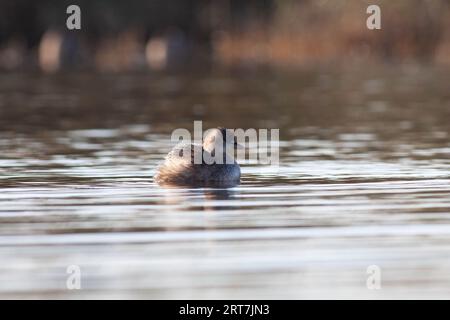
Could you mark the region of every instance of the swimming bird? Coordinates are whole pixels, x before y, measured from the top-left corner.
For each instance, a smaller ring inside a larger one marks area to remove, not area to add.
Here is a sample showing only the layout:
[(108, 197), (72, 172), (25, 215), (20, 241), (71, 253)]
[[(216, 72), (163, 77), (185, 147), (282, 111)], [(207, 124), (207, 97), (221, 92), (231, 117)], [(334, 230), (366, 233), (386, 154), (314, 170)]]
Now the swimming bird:
[(239, 184), (241, 173), (239, 164), (234, 160), (234, 150), (240, 147), (232, 130), (220, 127), (208, 130), (202, 145), (190, 143), (181, 143), (175, 146), (168, 154), (163, 162), (157, 169), (154, 179), (159, 185), (179, 185), (202, 186), (227, 187), (233, 186)]

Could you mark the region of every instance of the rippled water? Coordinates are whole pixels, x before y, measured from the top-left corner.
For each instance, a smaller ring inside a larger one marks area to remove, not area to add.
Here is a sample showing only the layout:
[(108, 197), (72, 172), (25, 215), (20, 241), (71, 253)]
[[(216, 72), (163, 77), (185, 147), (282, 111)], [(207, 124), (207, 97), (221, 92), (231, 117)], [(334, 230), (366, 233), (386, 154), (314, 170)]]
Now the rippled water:
[[(26, 74), (0, 74), (0, 298), (384, 298), (450, 298), (450, 92), (448, 71), (407, 67), (339, 71), (305, 70), (294, 73), (226, 74), (195, 76), (133, 74), (121, 75), (76, 74), (45, 76)], [(181, 126), (192, 130), (192, 120), (204, 120), (205, 127), (221, 125), (230, 127), (280, 128), (281, 145), (280, 166), (247, 165), (242, 168), (242, 184), (230, 189), (161, 188), (151, 180), (155, 167), (173, 145), (170, 141), (170, 131)], [(70, 264), (81, 267), (81, 290), (66, 290), (67, 268)], [(367, 267), (377, 265), (381, 271), (381, 290), (367, 289)]]

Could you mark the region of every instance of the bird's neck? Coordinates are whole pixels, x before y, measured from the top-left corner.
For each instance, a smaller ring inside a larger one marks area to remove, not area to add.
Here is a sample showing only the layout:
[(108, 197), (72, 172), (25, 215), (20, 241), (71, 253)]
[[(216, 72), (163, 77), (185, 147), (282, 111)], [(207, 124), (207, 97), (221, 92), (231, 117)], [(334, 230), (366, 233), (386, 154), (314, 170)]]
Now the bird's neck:
[[(222, 163), (234, 163), (234, 156), (233, 152), (230, 151), (232, 150), (227, 150), (223, 145), (207, 144), (206, 143), (203, 147), (206, 151), (210, 153), (213, 157), (222, 157)], [(217, 151), (220, 154), (216, 154)]]

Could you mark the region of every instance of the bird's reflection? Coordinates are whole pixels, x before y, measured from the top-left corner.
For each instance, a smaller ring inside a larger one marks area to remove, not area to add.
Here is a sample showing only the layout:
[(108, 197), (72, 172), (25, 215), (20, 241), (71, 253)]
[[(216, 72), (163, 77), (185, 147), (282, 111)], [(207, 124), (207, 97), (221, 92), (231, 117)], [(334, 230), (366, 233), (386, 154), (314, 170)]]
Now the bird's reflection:
[(175, 184), (165, 184), (161, 187), (165, 189), (163, 204), (180, 205), (185, 204), (189, 204), (185, 206), (182, 206), (182, 210), (191, 211), (202, 210), (206, 211), (229, 210), (237, 207), (225, 204), (223, 201), (232, 201), (237, 192), (234, 188), (237, 184), (234, 184), (224, 187), (223, 183), (219, 189), (210, 184), (201, 187), (197, 187)]

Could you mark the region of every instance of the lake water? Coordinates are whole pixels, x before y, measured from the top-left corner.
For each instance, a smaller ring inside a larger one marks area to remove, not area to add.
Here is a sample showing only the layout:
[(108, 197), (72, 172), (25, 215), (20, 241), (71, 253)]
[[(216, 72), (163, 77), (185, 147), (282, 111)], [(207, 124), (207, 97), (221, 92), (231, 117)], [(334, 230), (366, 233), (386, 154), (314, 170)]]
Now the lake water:
[[(391, 67), (328, 69), (311, 68), (292, 72), (214, 72), (208, 75), (94, 74), (73, 73), (48, 76), (36, 74), (0, 74), (0, 298), (208, 298), (287, 299), (314, 298), (450, 298), (450, 71), (415, 66)], [(219, 125), (234, 128), (280, 128), (280, 166), (247, 165), (242, 167), (242, 181), (239, 186), (227, 189), (197, 188), (161, 188), (152, 179), (155, 168), (172, 146), (169, 133), (176, 128), (193, 129), (193, 120), (203, 120), (205, 128)], [(67, 290), (66, 283), (70, 264), (81, 269), (81, 290)], [(374, 265), (380, 270), (381, 289), (373, 290), (367, 288), (367, 268)]]

